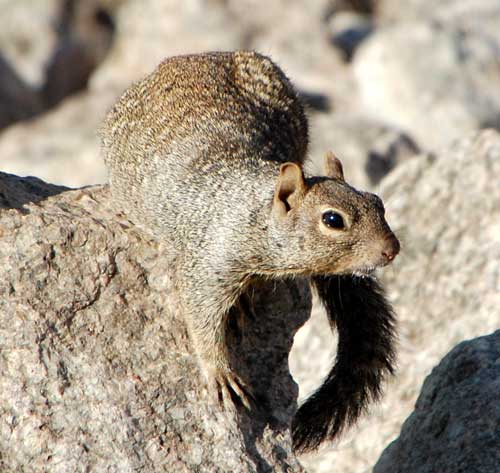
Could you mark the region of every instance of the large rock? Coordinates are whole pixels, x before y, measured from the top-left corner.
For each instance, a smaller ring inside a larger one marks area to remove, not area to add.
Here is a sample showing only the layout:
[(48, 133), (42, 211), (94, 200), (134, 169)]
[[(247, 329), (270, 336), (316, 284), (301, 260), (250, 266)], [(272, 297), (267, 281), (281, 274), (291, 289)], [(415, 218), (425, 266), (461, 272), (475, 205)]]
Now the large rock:
[(17, 72), (24, 82), (33, 87), (40, 87), (43, 82), (45, 65), (56, 43), (56, 37), (52, 22), (57, 13), (61, 0), (18, 0), (1, 2), (0, 31), (0, 49), (7, 60)]
[(442, 0), (433, 3), (430, 9), (428, 0), (406, 0), (403, 8), (400, 0), (377, 0), (375, 12), (379, 23), (397, 23), (419, 21), (423, 20), (464, 27), (468, 29), (472, 27), (496, 36), (500, 33), (498, 29), (498, 23), (500, 12), (500, 3), (496, 0)]
[(490, 38), (481, 31), (459, 29), (452, 26), (428, 22), (420, 22), (382, 28), (363, 43), (356, 55), (354, 66), (362, 100), (368, 113), (410, 132), (424, 148), (436, 150), (471, 132), (487, 126), (500, 126), (500, 36)]
[(97, 132), (99, 125), (107, 110), (115, 100), (115, 91), (103, 91), (99, 94), (85, 93), (79, 94), (66, 100), (57, 108), (33, 120), (12, 125), (0, 135), (0, 154), (1, 158), (0, 171), (21, 175), (34, 175), (44, 180), (72, 187), (78, 187), (91, 184), (103, 183), (107, 182), (107, 173), (99, 149), (100, 145)]
[[(60, 0), (32, 1), (22, 0), (18, 2), (10, 2), (2, 11), (0, 34), (0, 45), (8, 54), (9, 62), (0, 54), (0, 129), (10, 126), (0, 136), (1, 170), (24, 175), (36, 175), (47, 180), (71, 186), (77, 186), (105, 182), (106, 175), (98, 150), (97, 130), (100, 120), (120, 91), (99, 90), (99, 94), (83, 94), (65, 103), (52, 113), (42, 114), (68, 96), (84, 88), (91, 73), (105, 55), (112, 37), (113, 25), (107, 9), (113, 12), (120, 0), (64, 1)], [(51, 30), (40, 33), (41, 39), (26, 41), (25, 23), (29, 14), (33, 15), (31, 26), (36, 30), (43, 24)], [(30, 71), (25, 74), (36, 83), (36, 88), (22, 77), (24, 60), (23, 53), (30, 56), (33, 70), (36, 65), (42, 72)], [(52, 56), (47, 50), (42, 64), (38, 43), (50, 42), (53, 48)], [(20, 30), (10, 36), (11, 44), (2, 34), (14, 27), (9, 20), (17, 22), (14, 26)], [(59, 32), (57, 42), (53, 44), (52, 29)], [(24, 48), (16, 47), (16, 41), (24, 44)]]
[(89, 77), (92, 72), (106, 54), (113, 36), (113, 22), (108, 9), (115, 10), (120, 0), (20, 0), (2, 5), (2, 13), (0, 33), (0, 49), (2, 53), (0, 60), (0, 129), (16, 121), (27, 119), (52, 107), (67, 96), (85, 88)]
[[(383, 450), (398, 434), (404, 420), (410, 415), (424, 379), (452, 347), (464, 340), (491, 333), (500, 327), (500, 133), (490, 130), (460, 140), (453, 147), (434, 156), (420, 156), (400, 165), (382, 182), (381, 191), (386, 207), (387, 220), (400, 238), (403, 247), (392, 265), (381, 272), (398, 317), (400, 338), (397, 374), (387, 387), (381, 404), (372, 407), (370, 415), (364, 418), (334, 445), (300, 459), (309, 471), (328, 473), (339, 470), (345, 473), (357, 473), (371, 469)], [(300, 386), (313, 388), (320, 382), (318, 360), (324, 362), (334, 345), (331, 336), (326, 329), (316, 329), (308, 323), (297, 335), (291, 358), (291, 369)], [(301, 398), (310, 393), (304, 388)], [(316, 319), (322, 319), (322, 314), (315, 314)], [(471, 437), (481, 432), (470, 432)]]
[(483, 473), (497, 473), (500, 465), (500, 410), (498, 406), (498, 394), (500, 390), (500, 330), (491, 335), (462, 343), (447, 355), (426, 380), (416, 404), (415, 410), (404, 424), (399, 438), (386, 449), (374, 469), (374, 473), (465, 473), (476, 471)]
[(42, 100), (37, 92), (22, 80), (6, 59), (0, 53), (0, 130), (17, 121), (24, 120), (31, 118), (43, 110)]
[(116, 7), (117, 0), (73, 0), (61, 2), (57, 23), (58, 42), (47, 64), (44, 84), (42, 93), (46, 106), (51, 107), (56, 105), (66, 97), (86, 88), (89, 78), (94, 70), (107, 54), (114, 36), (115, 27), (112, 15)]
[[(392, 266), (393, 270), (385, 272), (385, 281), (391, 288), (395, 304), (402, 321), (402, 350), (412, 350), (408, 343), (419, 345), (419, 358), (425, 354), (426, 366), (434, 366), (451, 347), (463, 340), (495, 331), (500, 323), (500, 140), (500, 134), (492, 130), (487, 130), (456, 142), (448, 151), (438, 155), (412, 161), (396, 169), (383, 183), (382, 193), (386, 197), (388, 217), (402, 240), (402, 252)], [(422, 366), (413, 365), (413, 373), (421, 372)]]
[(388, 126), (381, 122), (357, 115), (332, 113), (328, 114), (317, 114), (310, 117), (310, 159), (307, 164), (308, 170), (315, 175), (322, 175), (325, 151), (331, 149), (341, 160), (344, 167), (344, 173), (348, 182), (358, 188), (365, 190), (376, 187), (384, 176), (397, 166), (420, 153), (419, 147), (408, 135), (394, 127)]
[(249, 415), (246, 411), (224, 412), (208, 400), (204, 382), (176, 304), (176, 297), (161, 248), (111, 211), (106, 186), (73, 191), (0, 173), (0, 370), (0, 471), (7, 473), (23, 471), (92, 472), (174, 472), (255, 471), (303, 472), (290, 450), (289, 426), (296, 407), (297, 388), (289, 374), (287, 358), (294, 333), (310, 314), (310, 294), (300, 282), (255, 286), (253, 294), (255, 321), (249, 321), (243, 334), (235, 327), (231, 327), (232, 352), (248, 370), (245, 375), (266, 408)]

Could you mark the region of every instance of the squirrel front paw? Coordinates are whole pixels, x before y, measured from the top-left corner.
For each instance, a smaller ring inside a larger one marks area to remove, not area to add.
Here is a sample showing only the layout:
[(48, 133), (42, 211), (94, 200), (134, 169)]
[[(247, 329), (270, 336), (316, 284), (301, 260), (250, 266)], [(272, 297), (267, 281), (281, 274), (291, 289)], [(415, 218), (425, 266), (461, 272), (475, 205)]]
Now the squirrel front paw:
[(208, 386), (209, 396), (221, 407), (225, 409), (230, 410), (237, 406), (242, 405), (249, 411), (256, 407), (257, 403), (250, 387), (244, 382), (240, 376), (233, 372), (228, 368), (210, 368), (205, 371), (208, 379)]

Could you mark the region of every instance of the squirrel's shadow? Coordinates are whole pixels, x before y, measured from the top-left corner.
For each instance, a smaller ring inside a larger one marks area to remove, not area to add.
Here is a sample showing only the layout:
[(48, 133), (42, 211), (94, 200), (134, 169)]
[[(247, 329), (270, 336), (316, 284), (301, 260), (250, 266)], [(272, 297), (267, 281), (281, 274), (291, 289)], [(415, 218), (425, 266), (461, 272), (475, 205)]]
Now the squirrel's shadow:
[[(295, 333), (310, 317), (312, 301), (308, 280), (299, 278), (279, 281), (271, 280), (255, 280), (242, 295), (230, 314), (228, 325), (228, 344), (231, 364), (233, 368), (251, 388), (257, 404), (250, 412), (241, 406), (238, 410), (240, 423), (249, 428), (242, 428), (243, 432), (252, 433), (245, 435), (245, 444), (249, 451), (253, 453), (260, 471), (268, 471), (269, 466), (258, 453), (255, 443), (263, 434), (266, 426), (285, 434), (285, 438), (289, 437), (290, 424), (297, 408), (298, 387), (289, 373), (288, 357), (292, 346)], [(274, 453), (281, 456), (279, 452)]]

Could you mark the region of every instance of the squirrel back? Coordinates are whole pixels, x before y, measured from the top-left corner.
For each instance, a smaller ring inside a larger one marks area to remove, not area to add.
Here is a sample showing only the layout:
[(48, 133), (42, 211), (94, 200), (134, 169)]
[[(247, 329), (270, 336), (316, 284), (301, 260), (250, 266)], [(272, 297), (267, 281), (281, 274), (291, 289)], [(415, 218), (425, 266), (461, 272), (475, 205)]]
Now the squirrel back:
[[(250, 51), (208, 53), (168, 58), (151, 74), (128, 89), (109, 112), (101, 128), (105, 162), (110, 171), (111, 188), (115, 198), (125, 206), (140, 224), (147, 218), (150, 228), (156, 229), (157, 236), (167, 237), (165, 230), (175, 222), (160, 222), (160, 229), (156, 223), (159, 214), (183, 213), (179, 203), (187, 198), (203, 201), (213, 198), (213, 189), (234, 176), (240, 188), (239, 193), (251, 192), (252, 180), (244, 179), (245, 175), (264, 173), (277, 175), (280, 163), (289, 162), (304, 163), (308, 143), (308, 126), (303, 107), (292, 85), (281, 70), (269, 58)], [(163, 204), (169, 203), (160, 213), (157, 206)]]

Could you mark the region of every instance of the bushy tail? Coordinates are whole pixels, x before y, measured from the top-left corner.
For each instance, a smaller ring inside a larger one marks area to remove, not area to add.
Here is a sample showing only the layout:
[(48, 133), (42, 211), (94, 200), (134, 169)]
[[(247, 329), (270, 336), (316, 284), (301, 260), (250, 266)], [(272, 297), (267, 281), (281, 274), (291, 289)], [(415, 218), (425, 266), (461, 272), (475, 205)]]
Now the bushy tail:
[(323, 384), (299, 409), (292, 423), (292, 434), (294, 451), (303, 452), (315, 449), (325, 440), (332, 440), (345, 428), (351, 426), (367, 408), (370, 402), (379, 400), (381, 393), (381, 385), (384, 379), (394, 371), (393, 364), (395, 360), (395, 318), (392, 308), (386, 299), (382, 287), (375, 279), (350, 276), (324, 276), (312, 278), (311, 284), (315, 286), (319, 296), (325, 306), (332, 329), (336, 328), (338, 332), (338, 349), (334, 365)]

